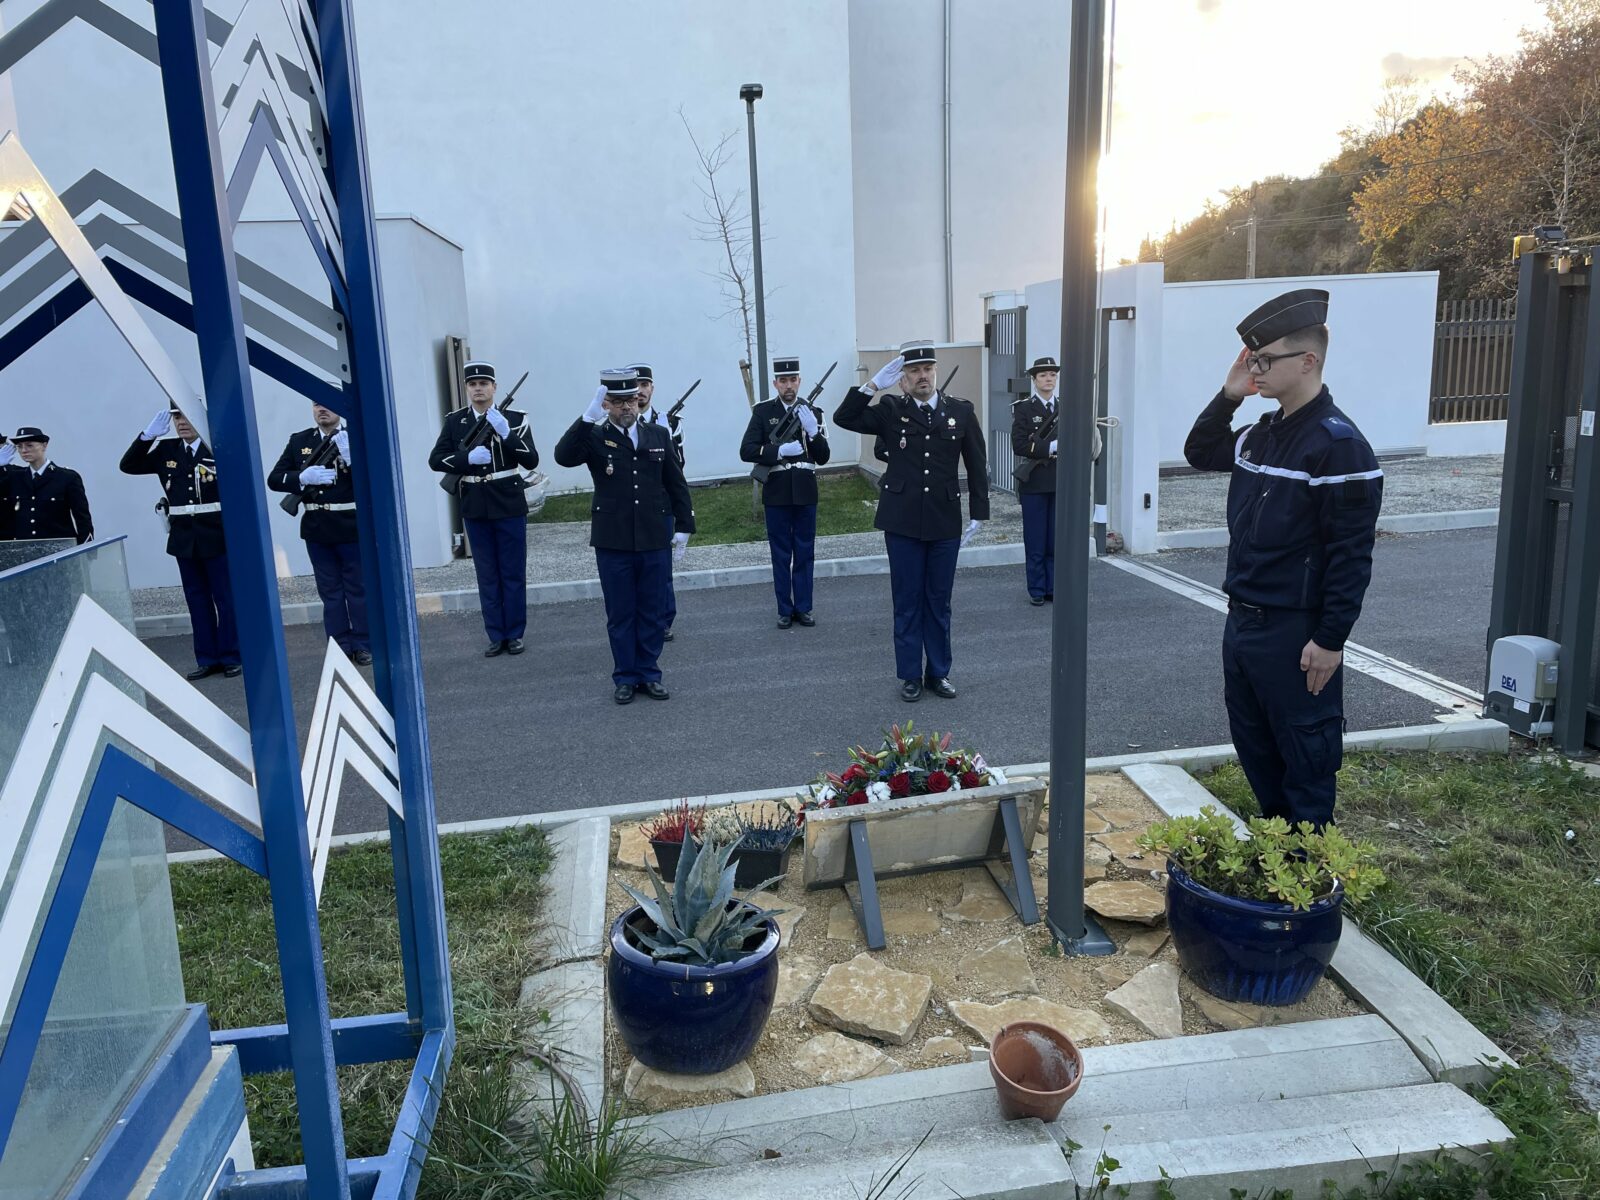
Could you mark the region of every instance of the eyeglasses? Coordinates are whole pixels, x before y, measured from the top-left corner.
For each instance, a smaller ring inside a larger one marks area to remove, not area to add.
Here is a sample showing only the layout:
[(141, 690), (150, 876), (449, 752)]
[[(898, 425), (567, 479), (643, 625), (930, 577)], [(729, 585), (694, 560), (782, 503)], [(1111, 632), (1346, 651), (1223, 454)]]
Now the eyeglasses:
[(1259, 374), (1263, 374), (1270, 371), (1275, 362), (1280, 360), (1300, 357), (1309, 352), (1303, 351), (1275, 354), (1255, 354), (1247, 356), (1245, 363), (1249, 371)]

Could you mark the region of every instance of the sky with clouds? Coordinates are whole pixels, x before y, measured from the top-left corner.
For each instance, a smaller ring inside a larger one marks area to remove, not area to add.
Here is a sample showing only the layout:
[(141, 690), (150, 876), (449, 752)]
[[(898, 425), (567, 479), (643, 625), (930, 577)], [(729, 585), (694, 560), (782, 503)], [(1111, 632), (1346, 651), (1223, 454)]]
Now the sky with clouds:
[(1135, 256), (1142, 235), (1158, 234), (1200, 212), (1207, 199), (1221, 200), (1221, 190), (1273, 174), (1307, 175), (1337, 152), (1339, 130), (1368, 122), (1387, 77), (1415, 75), (1425, 91), (1452, 92), (1451, 73), (1462, 60), (1513, 51), (1520, 28), (1543, 26), (1543, 5), (1535, 0), (1341, 0), (1336, 4), (1306, 0), (1118, 0), (1115, 29), (1111, 151), (1101, 166), (1101, 196), (1107, 210), (1107, 260)]

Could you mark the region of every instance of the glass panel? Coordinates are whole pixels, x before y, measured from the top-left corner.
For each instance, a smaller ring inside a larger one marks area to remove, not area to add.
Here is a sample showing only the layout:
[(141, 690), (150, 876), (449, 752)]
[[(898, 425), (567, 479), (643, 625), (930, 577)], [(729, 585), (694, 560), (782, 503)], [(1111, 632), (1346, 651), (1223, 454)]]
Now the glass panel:
[[(183, 1015), (184, 997), (161, 821), (122, 801), (117, 802), (76, 925), (0, 1169), (0, 1200), (58, 1196), (72, 1181)], [(79, 599), (86, 594), (131, 631), (134, 619), (121, 540), (87, 546), (0, 574), (0, 623), (4, 623), (7, 660), (0, 668), (0, 773), (9, 775), (47, 673)], [(55, 768), (53, 761), (21, 824), (25, 846), (34, 829)], [(98, 672), (141, 701), (141, 693), (115, 669), (97, 659)], [(11, 901), (19, 875), (14, 865), (0, 884), (0, 908)], [(79, 813), (88, 796), (88, 780), (75, 798)], [(65, 861), (65, 846), (53, 866), (58, 873)], [(71, 705), (75, 713), (83, 693), (80, 685)], [(0, 1039), (9, 1034), (9, 1025), (0, 1025)]]

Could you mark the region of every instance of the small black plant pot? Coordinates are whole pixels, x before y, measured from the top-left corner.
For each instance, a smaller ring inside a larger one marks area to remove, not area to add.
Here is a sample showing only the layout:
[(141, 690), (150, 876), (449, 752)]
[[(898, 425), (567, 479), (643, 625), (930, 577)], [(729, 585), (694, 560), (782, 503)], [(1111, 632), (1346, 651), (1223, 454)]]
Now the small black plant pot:
[(653, 849), (659, 876), (666, 882), (674, 881), (683, 846), (681, 841), (666, 841), (651, 839), (649, 844)]
[(786, 875), (792, 849), (798, 838), (792, 838), (780, 849), (748, 849), (742, 844), (732, 852), (736, 864), (735, 887), (745, 889), (755, 887), (775, 877)]

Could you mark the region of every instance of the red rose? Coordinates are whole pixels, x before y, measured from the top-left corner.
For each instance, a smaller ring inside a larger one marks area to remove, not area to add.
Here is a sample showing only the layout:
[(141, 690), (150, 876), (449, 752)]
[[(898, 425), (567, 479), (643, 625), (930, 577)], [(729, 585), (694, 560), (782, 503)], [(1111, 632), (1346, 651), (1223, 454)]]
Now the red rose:
[(945, 771), (933, 771), (927, 775), (927, 785), (929, 793), (939, 793), (949, 790), (952, 781), (950, 776)]
[(961, 765), (959, 759), (952, 757), (946, 760), (946, 769), (953, 772), (959, 771)]
[(861, 764), (857, 763), (847, 768), (843, 773), (841, 780), (846, 784), (865, 779), (867, 775), (865, 768)]
[(855, 792), (846, 798), (845, 803), (848, 806), (863, 804), (867, 803), (869, 798), (866, 792)]
[(909, 795), (911, 790), (911, 778), (909, 773), (901, 772), (891, 776), (888, 782), (891, 796), (898, 797), (904, 797)]
[(960, 781), (962, 788), (967, 789), (976, 788), (982, 786), (982, 778), (978, 772), (974, 771), (968, 771), (961, 774)]

